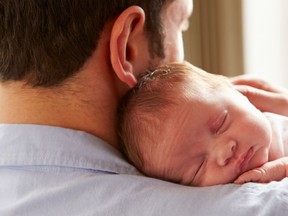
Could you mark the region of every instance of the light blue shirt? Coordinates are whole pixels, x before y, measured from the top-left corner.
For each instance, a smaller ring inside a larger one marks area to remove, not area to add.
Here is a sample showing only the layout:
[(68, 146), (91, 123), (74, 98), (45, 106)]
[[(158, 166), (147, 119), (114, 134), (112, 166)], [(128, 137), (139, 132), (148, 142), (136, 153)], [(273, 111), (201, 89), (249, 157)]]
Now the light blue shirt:
[(223, 186), (216, 186), (204, 188), (187, 187), (142, 176), (135, 168), (125, 161), (119, 152), (98, 138), (83, 132), (55, 127), (31, 125), (0, 125), (0, 216), (43, 216), (47, 215), (56, 216), (92, 215), (107, 216), (156, 216), (227, 215), (261, 215), (287, 215), (288, 209), (288, 180), (284, 179), (280, 182), (273, 182), (269, 184), (247, 184), (240, 186), (231, 184)]

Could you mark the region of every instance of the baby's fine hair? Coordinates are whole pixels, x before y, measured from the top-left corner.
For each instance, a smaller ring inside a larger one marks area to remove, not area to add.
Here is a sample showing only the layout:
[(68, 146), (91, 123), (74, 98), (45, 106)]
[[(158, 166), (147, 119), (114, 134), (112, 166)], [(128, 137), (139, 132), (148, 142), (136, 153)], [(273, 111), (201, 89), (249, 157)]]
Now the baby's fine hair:
[[(125, 95), (119, 107), (118, 114), (118, 123), (117, 127), (119, 138), (121, 148), (129, 161), (135, 165), (143, 173), (157, 178), (162, 177), (149, 172), (153, 166), (150, 162), (157, 163), (157, 157), (153, 157), (153, 152), (157, 152), (157, 142), (162, 130), (165, 130), (165, 122), (171, 113), (171, 109), (185, 100), (185, 96), (179, 97), (179, 91), (185, 92), (185, 87), (189, 81), (202, 88), (214, 88), (222, 84), (227, 85), (227, 80), (221, 76), (212, 75), (197, 68), (188, 63), (173, 63), (160, 66), (153, 70), (147, 72), (140, 77), (136, 86)], [(197, 94), (197, 90), (195, 90), (194, 94)]]

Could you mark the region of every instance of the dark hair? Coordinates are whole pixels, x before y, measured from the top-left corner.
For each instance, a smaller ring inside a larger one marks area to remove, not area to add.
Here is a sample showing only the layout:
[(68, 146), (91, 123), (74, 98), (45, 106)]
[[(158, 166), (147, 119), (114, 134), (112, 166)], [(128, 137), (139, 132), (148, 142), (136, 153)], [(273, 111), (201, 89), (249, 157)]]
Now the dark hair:
[(163, 48), (163, 39), (160, 14), (161, 10), (166, 3), (173, 0), (0, 0), (0, 81), (19, 80), (24, 80), (28, 83), (34, 86), (54, 86), (60, 83), (80, 70), (84, 63), (92, 54), (96, 48), (101, 33), (107, 21), (115, 17), (131, 5), (137, 5), (143, 8), (146, 14), (146, 32), (147, 36), (150, 40), (150, 46), (149, 50), (152, 58), (155, 54), (160, 57), (164, 57)]

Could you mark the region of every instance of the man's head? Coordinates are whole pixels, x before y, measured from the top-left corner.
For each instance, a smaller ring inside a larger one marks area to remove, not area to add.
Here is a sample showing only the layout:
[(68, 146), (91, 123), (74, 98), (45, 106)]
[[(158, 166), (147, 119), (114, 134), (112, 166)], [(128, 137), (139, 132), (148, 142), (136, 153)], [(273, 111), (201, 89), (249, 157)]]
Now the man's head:
[(220, 184), (232, 182), (237, 176), (247, 170), (258, 166), (268, 160), (268, 151), (271, 140), (271, 129), (267, 120), (260, 111), (255, 108), (246, 98), (236, 91), (227, 79), (223, 77), (207, 73), (188, 64), (171, 64), (160, 67), (144, 76), (136, 88), (128, 93), (121, 108), (120, 125), (120, 135), (125, 152), (133, 163), (147, 175), (187, 185), (197, 185), (202, 186)]
[(138, 6), (145, 12), (145, 33), (149, 41), (149, 52), (152, 57), (164, 58), (164, 35), (162, 15), (162, 11), (171, 4), (174, 0), (112, 0), (105, 1), (101, 0), (31, 0), (27, 1), (21, 0), (13, 1), (0, 1), (0, 77), (1, 81), (25, 80), (30, 84), (34, 86), (54, 86), (59, 84), (71, 77), (80, 70), (96, 48), (102, 32), (107, 23), (114, 20), (124, 11), (131, 6)]
[[(191, 13), (193, 4), (191, 0), (30, 0), (0, 1), (0, 79), (1, 97), (8, 100), (0, 100), (1, 108), (0, 122), (45, 124), (61, 126), (86, 131), (100, 137), (113, 145), (117, 146), (115, 127), (116, 110), (121, 97), (133, 86), (137, 83), (137, 76), (152, 65), (157, 65), (162, 62), (183, 61), (182, 31), (186, 29), (188, 20)], [(6, 113), (2, 108), (6, 106)], [(20, 105), (14, 107), (15, 103)], [(21, 116), (19, 110), (21, 106)]]

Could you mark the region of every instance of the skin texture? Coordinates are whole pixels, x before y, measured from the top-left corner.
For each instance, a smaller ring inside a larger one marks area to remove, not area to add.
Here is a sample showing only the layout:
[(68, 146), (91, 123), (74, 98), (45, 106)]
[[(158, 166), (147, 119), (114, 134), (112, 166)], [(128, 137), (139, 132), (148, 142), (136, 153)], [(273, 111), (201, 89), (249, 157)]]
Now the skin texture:
[(279, 181), (288, 176), (288, 157), (284, 157), (273, 161), (269, 162), (258, 168), (250, 170), (245, 173), (244, 173), (237, 178), (234, 182), (234, 183), (241, 184), (248, 182), (252, 182), (267, 183), (273, 181)]
[[(53, 88), (34, 88), (20, 81), (5, 83), (0, 83), (0, 123), (15, 124), (33, 124), (57, 126), (67, 128), (85, 131), (103, 139), (116, 148), (119, 148), (117, 137), (115, 130), (116, 114), (117, 107), (121, 98), (127, 91), (130, 87), (135, 85), (137, 76), (144, 71), (154, 65), (175, 61), (182, 61), (184, 57), (182, 39), (182, 31), (186, 29), (188, 19), (191, 14), (193, 4), (191, 0), (175, 0), (161, 13), (165, 38), (164, 39), (164, 53), (166, 54), (164, 58), (151, 58), (147, 49), (148, 45), (148, 40), (144, 30), (145, 16), (141, 8), (134, 6), (128, 8), (124, 11), (116, 18), (107, 22), (101, 35), (97, 48), (89, 59), (87, 59), (80, 71), (71, 79), (61, 86)], [(278, 101), (278, 96), (283, 96), (282, 92), (275, 92), (270, 98), (263, 92), (255, 94), (256, 90), (249, 88), (244, 94), (254, 95), (257, 106), (265, 106), (267, 101)], [(279, 110), (288, 110), (288, 103), (284, 104), (280, 103)], [(254, 80), (247, 85), (255, 86), (254, 83), (258, 83), (258, 80)], [(267, 107), (267, 112), (271, 108)]]
[(251, 103), (263, 112), (270, 112), (286, 116), (288, 116), (288, 93), (287, 89), (281, 87), (267, 81), (251, 75), (247, 74), (231, 78), (231, 82), (234, 84), (236, 89), (248, 98)]
[(124, 151), (133, 164), (146, 175), (185, 185), (202, 186), (207, 186), (230, 183), (243, 183), (247, 181), (255, 181), (264, 182), (274, 180), (279, 180), (286, 176), (286, 163), (288, 132), (288, 118), (271, 113), (264, 113), (257, 109), (244, 95), (237, 91), (227, 78), (217, 75), (210, 74), (187, 63), (182, 64), (170, 64), (161, 66), (143, 76), (136, 88), (128, 93), (121, 105), (121, 117), (119, 121), (119, 134), (122, 141)]
[(288, 118), (283, 116), (278, 115), (271, 113), (264, 113), (266, 117), (269, 121), (271, 125), (272, 129), (272, 137), (271, 148), (269, 157), (269, 161), (261, 166), (254, 169), (248, 171), (239, 176), (234, 182), (240, 184), (247, 182), (255, 182), (266, 183), (272, 181), (276, 181), (281, 180), (288, 175), (288, 157), (287, 159), (288, 153), (288, 132), (287, 134), (288, 128)]
[[(187, 92), (179, 94), (185, 94), (187, 99), (177, 106), (174, 106), (173, 111), (167, 116), (168, 124), (165, 128), (167, 136), (164, 143), (160, 143), (159, 152), (156, 153), (160, 158), (161, 163), (158, 163), (160, 167), (154, 166), (155, 170), (160, 170), (168, 177), (173, 175), (172, 181), (187, 185), (207, 186), (232, 182), (242, 173), (246, 171), (260, 166), (268, 161), (271, 139), (271, 128), (269, 123), (262, 113), (253, 106), (246, 98), (231, 87), (220, 87), (211, 91), (197, 86), (197, 96), (193, 95), (189, 95), (189, 91), (195, 91), (195, 87), (192, 83), (187, 83)], [(175, 95), (175, 97), (183, 97), (183, 95)], [(164, 137), (160, 137), (159, 142)], [(216, 90), (217, 94), (213, 94)]]
[[(145, 20), (145, 15), (140, 7), (134, 6), (130, 7), (125, 10), (117, 17), (106, 24), (100, 38), (97, 48), (76, 75), (61, 86), (53, 88), (34, 88), (20, 81), (16, 82), (0, 83), (0, 104), (1, 108), (0, 119), (0, 123), (37, 124), (56, 126), (85, 131), (101, 138), (116, 148), (119, 148), (115, 128), (117, 107), (121, 98), (128, 90), (132, 86), (136, 84), (136, 78), (141, 73), (154, 65), (172, 61), (183, 61), (182, 31), (185, 30), (184, 26), (192, 12), (192, 6), (193, 4), (191, 0), (175, 0), (164, 9), (161, 14), (165, 38), (164, 39), (164, 58), (153, 58), (149, 55), (148, 48), (148, 40), (146, 35), (144, 26)], [(176, 14), (175, 18), (170, 17), (170, 13)]]

